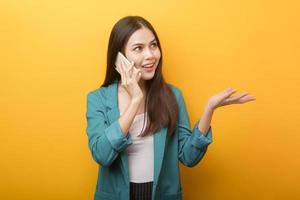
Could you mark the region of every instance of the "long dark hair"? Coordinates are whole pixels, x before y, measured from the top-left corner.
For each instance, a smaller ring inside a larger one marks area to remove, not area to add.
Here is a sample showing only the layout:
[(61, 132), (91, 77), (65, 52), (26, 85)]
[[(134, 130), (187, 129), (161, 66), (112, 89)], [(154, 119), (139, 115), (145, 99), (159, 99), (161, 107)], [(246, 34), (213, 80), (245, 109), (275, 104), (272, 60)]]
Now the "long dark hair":
[[(156, 39), (159, 48), (161, 52), (161, 57), (157, 68), (154, 77), (150, 80), (146, 80), (145, 85), (146, 90), (145, 107), (145, 111), (147, 112), (149, 119), (147, 126), (142, 136), (144, 136), (155, 133), (157, 131), (161, 128), (166, 127), (168, 128), (168, 134), (171, 135), (173, 134), (176, 128), (178, 117), (178, 106), (176, 98), (171, 89), (168, 85), (164, 80), (162, 73), (162, 51), (159, 39), (152, 25), (148, 21), (143, 18), (139, 16), (126, 16), (117, 22), (112, 29), (109, 40), (107, 55), (107, 65), (106, 76), (104, 82), (102, 86), (107, 86), (113, 82), (121, 80), (121, 76), (115, 69), (114, 65), (117, 55), (118, 51), (122, 52), (125, 56), (125, 46), (131, 35), (136, 31), (144, 27), (149, 29), (154, 35)], [(145, 117), (144, 119), (144, 125), (145, 123)]]

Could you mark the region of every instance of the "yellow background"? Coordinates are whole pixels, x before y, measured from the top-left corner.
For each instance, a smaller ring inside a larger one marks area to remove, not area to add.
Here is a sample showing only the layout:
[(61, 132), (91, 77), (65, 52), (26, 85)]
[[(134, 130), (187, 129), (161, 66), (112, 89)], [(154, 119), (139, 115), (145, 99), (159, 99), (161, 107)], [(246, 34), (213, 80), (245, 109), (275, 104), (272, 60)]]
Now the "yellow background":
[(125, 15), (141, 15), (150, 21), (157, 31), (161, 41), (165, 60), (163, 70), (167, 82), (175, 84), (183, 91), (189, 113), (192, 127), (201, 114), (208, 98), (230, 86), (238, 90), (237, 95), (247, 91), (258, 99), (242, 105), (232, 105), (219, 108), (215, 111), (212, 122), (213, 142), (203, 160), (195, 168), (181, 167), (181, 175), (184, 199), (218, 200), (223, 199), (245, 200), (260, 199), (300, 199), (300, 170), (299, 102), (300, 32), (299, 1), (288, 1), (255, 0), (249, 1), (232, 0), (202, 1), (111, 1), (11, 0), (0, 2), (0, 64), (1, 68), (0, 129), (0, 159), (0, 200), (31, 200), (35, 199), (80, 200), (92, 199), (96, 183), (98, 165), (92, 160), (87, 143), (85, 111), (87, 92), (97, 88), (103, 81), (106, 68), (105, 63), (108, 40), (111, 29), (115, 22)]

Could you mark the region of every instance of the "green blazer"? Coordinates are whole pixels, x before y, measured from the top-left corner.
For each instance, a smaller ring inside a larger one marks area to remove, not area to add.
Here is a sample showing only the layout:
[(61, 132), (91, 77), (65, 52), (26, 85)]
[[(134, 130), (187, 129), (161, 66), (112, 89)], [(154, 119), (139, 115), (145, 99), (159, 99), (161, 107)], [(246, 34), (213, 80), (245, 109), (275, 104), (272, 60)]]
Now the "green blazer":
[[(93, 158), (99, 165), (99, 170), (94, 200), (129, 200), (129, 192), (130, 184), (129, 179), (128, 160), (126, 148), (133, 143), (130, 134), (124, 135), (121, 131), (120, 125), (118, 120), (120, 116), (118, 105), (118, 86), (117, 81), (105, 87), (101, 87), (95, 90), (91, 91), (87, 94), (87, 112), (86, 110), (87, 126), (86, 130), (89, 142), (89, 148)], [(168, 84), (174, 93), (176, 97), (179, 107), (179, 117), (176, 130), (172, 137), (167, 136), (167, 128), (162, 128), (154, 134), (154, 175), (152, 196), (152, 200), (176, 200), (182, 199), (182, 192), (179, 169), (179, 161), (186, 166), (191, 167), (195, 166), (202, 158), (205, 154), (208, 146), (212, 141), (212, 131), (210, 126), (206, 137), (201, 133), (198, 128), (199, 119), (192, 130), (190, 128), (190, 123), (184, 99), (180, 90), (173, 85)]]

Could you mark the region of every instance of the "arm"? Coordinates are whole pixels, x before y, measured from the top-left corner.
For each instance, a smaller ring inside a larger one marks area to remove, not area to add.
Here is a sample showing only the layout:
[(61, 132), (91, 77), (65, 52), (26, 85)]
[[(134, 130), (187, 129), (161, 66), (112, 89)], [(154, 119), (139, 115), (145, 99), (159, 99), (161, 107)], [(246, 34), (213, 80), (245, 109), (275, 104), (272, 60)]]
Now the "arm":
[[(197, 164), (201, 159), (204, 155), (206, 151), (208, 146), (212, 141), (212, 133), (210, 125), (213, 113), (216, 108), (233, 104), (242, 104), (256, 99), (255, 96), (248, 95), (248, 91), (237, 96), (230, 96), (237, 91), (229, 86), (227, 89), (209, 98), (207, 105), (204, 110), (201, 120), (198, 121), (192, 131), (189, 128), (189, 122), (184, 101), (181, 92), (179, 98), (179, 111), (180, 109), (178, 130), (179, 132), (179, 159), (183, 164), (191, 167)], [(195, 149), (199, 149), (198, 153)]]
[(242, 94), (238, 96), (231, 96), (232, 94), (236, 92), (236, 90), (230, 87), (225, 90), (215, 95), (210, 98), (209, 99), (203, 113), (202, 120), (199, 124), (199, 130), (204, 133), (206, 133), (208, 128), (210, 125), (212, 116), (215, 109), (219, 107), (234, 104), (245, 103), (249, 101), (252, 101), (256, 99), (254, 96), (250, 96), (247, 92)]
[(198, 128), (201, 133), (204, 133), (204, 136), (208, 135), (207, 134), (208, 129), (209, 129), (214, 110), (208, 105), (207, 105), (204, 110), (203, 115), (202, 115), (200, 123), (198, 124)]
[(142, 98), (136, 98), (132, 99), (129, 105), (124, 113), (119, 119), (120, 126), (123, 134), (126, 136), (128, 133), (130, 127), (135, 117), (137, 111), (141, 102)]
[(198, 120), (198, 121), (192, 130), (190, 128), (190, 124), (188, 114), (186, 108), (185, 102), (180, 91), (178, 104), (179, 106), (179, 112), (178, 129), (177, 127), (179, 144), (178, 155), (179, 160), (186, 166), (192, 167), (199, 163), (205, 154), (207, 150), (208, 145), (212, 142), (212, 131), (210, 126), (206, 135), (201, 131), (199, 130), (198, 125), (202, 120)]
[(89, 140), (89, 147), (92, 154), (94, 160), (99, 164), (104, 167), (109, 167), (119, 154), (119, 153), (126, 149), (132, 143), (130, 135), (127, 134), (128, 130), (127, 126), (129, 126), (130, 120), (125, 117), (129, 115), (131, 116), (137, 108), (136, 103), (132, 103), (128, 108), (122, 117), (109, 125), (108, 124), (105, 114), (105, 107), (101, 100), (99, 96), (96, 92), (90, 92), (87, 96), (87, 110), (86, 114), (87, 124), (87, 132)]

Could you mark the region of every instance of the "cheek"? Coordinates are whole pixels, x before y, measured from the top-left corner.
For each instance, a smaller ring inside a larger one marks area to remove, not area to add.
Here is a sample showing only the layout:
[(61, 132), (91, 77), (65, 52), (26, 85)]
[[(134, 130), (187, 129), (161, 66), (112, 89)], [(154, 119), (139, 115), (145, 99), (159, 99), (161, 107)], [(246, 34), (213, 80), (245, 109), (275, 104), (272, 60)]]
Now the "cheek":
[(158, 62), (161, 56), (161, 53), (159, 49), (158, 51), (155, 52), (155, 56), (157, 60)]
[(131, 54), (128, 54), (127, 57), (129, 61), (133, 61), (134, 62), (136, 67), (139, 68), (141, 66), (142, 62), (142, 60), (139, 56)]

